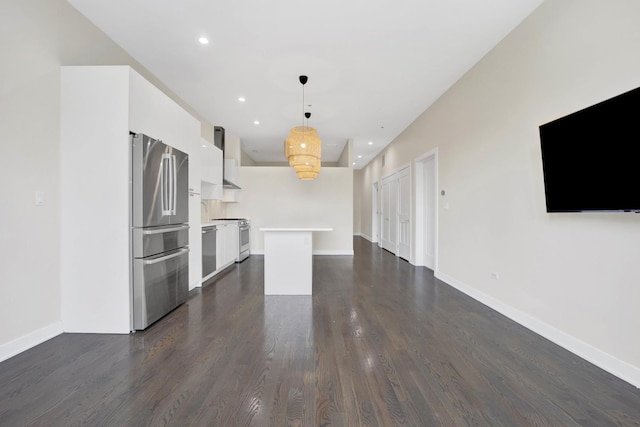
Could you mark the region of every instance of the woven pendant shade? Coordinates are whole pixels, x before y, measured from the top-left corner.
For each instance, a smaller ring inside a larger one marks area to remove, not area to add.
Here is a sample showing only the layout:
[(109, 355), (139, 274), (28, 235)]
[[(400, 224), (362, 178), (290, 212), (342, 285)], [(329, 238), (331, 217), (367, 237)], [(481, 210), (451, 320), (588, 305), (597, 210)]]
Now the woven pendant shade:
[(290, 134), (285, 142), (285, 154), (289, 161), (290, 166), (294, 167), (299, 179), (315, 179), (321, 168), (321, 142), (315, 129), (307, 126), (298, 126), (291, 129)]
[(309, 172), (298, 172), (297, 174), (299, 179), (302, 180), (312, 180), (317, 178), (318, 173), (316, 172), (311, 171)]

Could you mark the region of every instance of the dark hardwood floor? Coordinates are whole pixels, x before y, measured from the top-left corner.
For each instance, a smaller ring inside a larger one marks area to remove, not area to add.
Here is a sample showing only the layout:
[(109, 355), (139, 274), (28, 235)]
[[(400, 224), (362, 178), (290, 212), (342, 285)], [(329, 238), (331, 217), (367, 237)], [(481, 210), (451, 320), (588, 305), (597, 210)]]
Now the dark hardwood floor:
[(440, 426), (579, 426), (640, 425), (640, 390), (620, 380), (538, 336), (439, 281), (426, 268), (416, 268), (360, 238), (354, 238), (355, 257), (325, 256), (314, 258), (314, 297), (265, 297), (263, 293), (263, 258), (254, 256), (232, 268), (208, 287), (193, 292), (188, 302), (145, 331), (130, 335), (63, 334), (0, 364), (0, 425), (89, 426), (246, 426)]

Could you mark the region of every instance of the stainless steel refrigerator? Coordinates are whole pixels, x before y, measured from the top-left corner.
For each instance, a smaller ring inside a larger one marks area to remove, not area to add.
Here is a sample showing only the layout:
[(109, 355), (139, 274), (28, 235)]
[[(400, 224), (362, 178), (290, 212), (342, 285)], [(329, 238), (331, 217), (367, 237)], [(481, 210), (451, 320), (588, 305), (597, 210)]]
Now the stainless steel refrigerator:
[(133, 321), (133, 329), (138, 330), (144, 329), (187, 300), (189, 271), (188, 260), (188, 227), (188, 155), (160, 141), (143, 134), (132, 134), (131, 207), (131, 230)]

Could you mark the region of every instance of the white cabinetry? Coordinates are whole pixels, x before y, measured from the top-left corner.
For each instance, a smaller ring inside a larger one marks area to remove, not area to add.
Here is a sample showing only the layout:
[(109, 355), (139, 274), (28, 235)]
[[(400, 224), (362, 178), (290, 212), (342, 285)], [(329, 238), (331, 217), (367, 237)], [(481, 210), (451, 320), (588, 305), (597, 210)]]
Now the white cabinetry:
[(202, 286), (202, 239), (200, 223), (201, 220), (200, 209), (201, 199), (199, 194), (190, 194), (189, 201), (189, 215), (190, 219), (189, 240), (189, 290)]
[(202, 188), (202, 198), (206, 200), (209, 199), (223, 199), (223, 155), (222, 150), (205, 140), (202, 140), (201, 148)]
[[(130, 173), (130, 145), (129, 132), (144, 133), (189, 154), (200, 138), (200, 122), (128, 66), (70, 66), (61, 68), (60, 184), (61, 250), (61, 314), (64, 332), (107, 333), (129, 333), (132, 327), (129, 259)], [(199, 229), (199, 223), (190, 225)], [(190, 182), (190, 188), (197, 183)]]
[(189, 289), (202, 286), (202, 241), (200, 225), (201, 221), (201, 194), (201, 165), (200, 152), (201, 146), (200, 141), (197, 140), (192, 143), (192, 148), (190, 156), (189, 169), (189, 221), (190, 225), (189, 236)]
[(226, 257), (225, 242), (227, 234), (227, 224), (218, 225), (216, 235), (216, 272), (222, 269), (225, 263)]
[(227, 244), (227, 258), (230, 263), (235, 263), (238, 257), (239, 253), (239, 227), (237, 221), (236, 223), (230, 224), (228, 228), (230, 229)]
[(223, 155), (222, 150), (202, 138), (201, 143), (200, 152), (201, 160), (200, 162), (202, 171), (201, 180), (208, 183), (216, 185), (223, 185), (223, 167), (222, 169)]
[(239, 235), (239, 230), (237, 222), (232, 223), (227, 223), (219, 225), (218, 226), (216, 238), (216, 270), (221, 270), (232, 264), (236, 261), (238, 255)]

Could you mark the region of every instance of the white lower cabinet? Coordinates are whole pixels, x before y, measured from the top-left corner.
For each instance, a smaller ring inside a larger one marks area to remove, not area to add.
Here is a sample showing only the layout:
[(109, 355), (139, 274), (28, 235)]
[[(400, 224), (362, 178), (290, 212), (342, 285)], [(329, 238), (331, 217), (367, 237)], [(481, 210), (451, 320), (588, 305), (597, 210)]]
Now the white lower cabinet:
[(239, 247), (239, 228), (237, 222), (228, 225), (229, 235), (227, 241), (226, 240), (228, 255), (227, 253), (227, 258), (231, 263), (235, 263), (238, 257)]
[(216, 270), (219, 271), (234, 263), (235, 263), (238, 255), (239, 235), (238, 223), (229, 223), (218, 225), (216, 237)]
[(190, 219), (189, 242), (190, 253), (189, 254), (189, 288), (190, 290), (201, 286), (202, 282), (202, 242), (200, 222), (201, 221), (200, 208), (201, 199), (199, 195), (191, 192), (189, 199), (189, 215)]
[(216, 271), (221, 270), (225, 263), (225, 238), (227, 231), (227, 224), (218, 225), (216, 233)]

